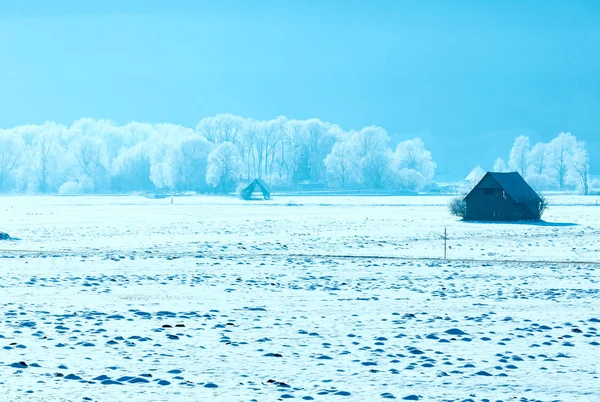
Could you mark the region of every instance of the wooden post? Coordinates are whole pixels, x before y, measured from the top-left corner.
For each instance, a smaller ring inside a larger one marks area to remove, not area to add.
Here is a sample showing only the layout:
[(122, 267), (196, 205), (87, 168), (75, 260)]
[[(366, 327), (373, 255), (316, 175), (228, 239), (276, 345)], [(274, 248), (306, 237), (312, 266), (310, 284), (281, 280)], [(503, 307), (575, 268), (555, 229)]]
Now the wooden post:
[(448, 259), (447, 258), (447, 228), (445, 228), (444, 231), (444, 260)]

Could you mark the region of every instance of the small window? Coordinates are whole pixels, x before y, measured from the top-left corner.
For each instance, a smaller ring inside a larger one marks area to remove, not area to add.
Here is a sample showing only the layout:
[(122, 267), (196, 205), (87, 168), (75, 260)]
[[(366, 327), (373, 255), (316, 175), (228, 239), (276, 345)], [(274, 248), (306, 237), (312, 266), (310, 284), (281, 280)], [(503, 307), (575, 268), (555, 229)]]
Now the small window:
[(487, 195), (494, 195), (494, 189), (491, 189), (487, 188), (485, 189), (484, 190), (484, 194)]

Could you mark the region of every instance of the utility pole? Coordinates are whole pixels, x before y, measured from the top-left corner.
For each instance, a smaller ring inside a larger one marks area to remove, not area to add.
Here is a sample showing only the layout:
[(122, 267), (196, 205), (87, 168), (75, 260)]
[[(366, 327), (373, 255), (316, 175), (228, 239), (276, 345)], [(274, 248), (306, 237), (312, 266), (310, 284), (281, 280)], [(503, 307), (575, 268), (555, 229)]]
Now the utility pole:
[(444, 231), (444, 260), (448, 259), (447, 258), (447, 228), (445, 228)]

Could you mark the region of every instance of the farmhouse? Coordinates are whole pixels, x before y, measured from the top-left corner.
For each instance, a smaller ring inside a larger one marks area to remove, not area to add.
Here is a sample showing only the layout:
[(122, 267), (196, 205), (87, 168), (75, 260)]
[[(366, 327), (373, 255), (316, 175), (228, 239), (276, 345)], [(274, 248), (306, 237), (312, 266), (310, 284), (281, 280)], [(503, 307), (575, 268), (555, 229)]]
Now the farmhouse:
[(258, 189), (262, 194), (265, 200), (269, 200), (271, 191), (269, 187), (260, 179), (256, 178), (246, 187), (241, 191), (241, 195), (242, 199), (247, 200), (252, 200), (252, 194)]
[(466, 208), (466, 220), (495, 221), (539, 220), (542, 200), (538, 195), (526, 182), (519, 173), (514, 172), (508, 173), (502, 173), (488, 172), (465, 198)]

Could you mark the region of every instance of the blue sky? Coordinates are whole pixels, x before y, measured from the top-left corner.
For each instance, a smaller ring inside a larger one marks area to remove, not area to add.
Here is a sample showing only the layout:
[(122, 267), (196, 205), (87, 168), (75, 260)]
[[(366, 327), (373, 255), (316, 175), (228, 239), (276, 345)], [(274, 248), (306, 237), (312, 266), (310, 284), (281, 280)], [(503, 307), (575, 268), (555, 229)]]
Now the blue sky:
[(535, 140), (548, 140), (561, 131), (569, 131), (588, 142), (592, 159), (600, 158), (600, 1), (339, 1), (335, 0), (243, 1), (115, 1), (46, 1), (8, 0), (0, 9), (0, 128), (52, 120), (67, 124), (83, 116), (111, 119), (121, 124), (129, 121), (172, 122), (193, 127), (201, 117), (227, 112), (257, 119), (268, 119), (281, 115), (299, 119), (317, 117), (351, 129), (373, 124), (385, 127), (396, 139), (421, 134), (432, 151), (442, 173), (461, 175), (477, 163), (492, 164), (496, 156), (505, 156), (515, 135), (528, 134)]

